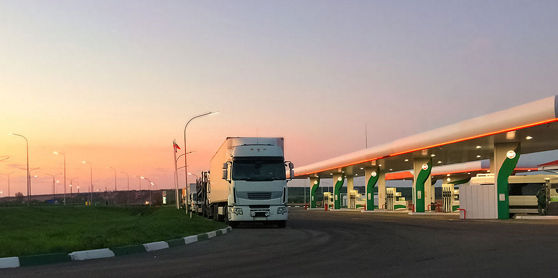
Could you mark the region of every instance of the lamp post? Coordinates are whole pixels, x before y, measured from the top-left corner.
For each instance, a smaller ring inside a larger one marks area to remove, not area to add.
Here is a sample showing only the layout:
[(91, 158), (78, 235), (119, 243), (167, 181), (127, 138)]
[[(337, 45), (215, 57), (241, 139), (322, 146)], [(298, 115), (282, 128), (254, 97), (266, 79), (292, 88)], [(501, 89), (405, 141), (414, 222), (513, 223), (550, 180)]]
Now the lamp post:
[(62, 152), (60, 152), (54, 151), (53, 154), (56, 155), (63, 155), (64, 165), (64, 181), (63, 200), (63, 204), (66, 205), (66, 154)]
[(7, 176), (7, 195), (9, 198), (10, 194), (10, 177), (11, 173), (6, 174)]
[(130, 187), (130, 178), (128, 173), (123, 171), (120, 172), (124, 174), (127, 176), (127, 186), (126, 203), (129, 204)]
[[(219, 113), (217, 112), (208, 112), (206, 113), (200, 114), (193, 117), (189, 119), (186, 123), (184, 127), (184, 154), (185, 152), (184, 159), (185, 165), (184, 170), (185, 177), (186, 197), (187, 195), (185, 207), (186, 207), (186, 212), (190, 211), (189, 210), (188, 204), (189, 188), (188, 180), (187, 159), (187, 153), (188, 155), (187, 148), (187, 141), (186, 143), (187, 135), (186, 133), (189, 123), (195, 119), (213, 114)], [(191, 218), (191, 214), (190, 212), (190, 216)]]
[(88, 162), (84, 160), (83, 159), (82, 164), (86, 165), (85, 164), (89, 165), (90, 169), (90, 205), (92, 204), (93, 196), (93, 192), (92, 175), (92, 166), (91, 162)]
[(152, 192), (153, 186), (156, 184), (148, 178), (143, 176), (141, 176), (141, 179), (144, 179), (148, 181), (150, 185), (149, 190), (149, 199), (150, 197), (149, 204), (151, 207), (152, 203)]
[(24, 136), (19, 134), (11, 133), (10, 134), (10, 135), (17, 136), (23, 138), (26, 142), (26, 158), (27, 164), (26, 168), (27, 174), (27, 197), (28, 201), (27, 205), (29, 206), (30, 205), (31, 187), (30, 169), (29, 166), (29, 148), (28, 139)]
[(175, 172), (174, 170), (175, 187), (175, 191), (176, 209), (179, 210), (180, 208), (179, 200), (178, 181), (178, 174), (177, 163), (178, 159), (176, 155), (177, 151), (177, 149), (179, 149), (178, 145), (176, 144), (176, 140), (173, 140), (173, 150), (174, 160), (174, 164)]
[[(76, 178), (71, 178), (70, 183), (70, 199), (72, 198), (73, 190), (73, 183), (74, 179), (78, 179), (78, 185), (79, 183), (79, 178), (75, 177)], [(79, 186), (78, 187), (79, 189)]]
[(118, 191), (117, 190), (117, 173), (116, 168), (112, 167), (108, 167), (112, 169), (113, 169), (114, 173), (114, 192)]

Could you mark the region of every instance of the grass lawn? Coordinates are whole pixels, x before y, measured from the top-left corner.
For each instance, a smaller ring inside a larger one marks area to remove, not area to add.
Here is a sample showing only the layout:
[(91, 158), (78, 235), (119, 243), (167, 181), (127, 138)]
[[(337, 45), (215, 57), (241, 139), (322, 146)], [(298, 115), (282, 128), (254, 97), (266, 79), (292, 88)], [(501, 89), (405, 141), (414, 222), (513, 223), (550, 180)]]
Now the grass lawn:
[(177, 211), (174, 206), (164, 207), (66, 207), (39, 206), (37, 207), (0, 207), (0, 257), (28, 255), (61, 252), (121, 246), (178, 238), (189, 235), (198, 234), (225, 227), (223, 223), (211, 221), (199, 216), (194, 215), (192, 219), (185, 215), (184, 210)]

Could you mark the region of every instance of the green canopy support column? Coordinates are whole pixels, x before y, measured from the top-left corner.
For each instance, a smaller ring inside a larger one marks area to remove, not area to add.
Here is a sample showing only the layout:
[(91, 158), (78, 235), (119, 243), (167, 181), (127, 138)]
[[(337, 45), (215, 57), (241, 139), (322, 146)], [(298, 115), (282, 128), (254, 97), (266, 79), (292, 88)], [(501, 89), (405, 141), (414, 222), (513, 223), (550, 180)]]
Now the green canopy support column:
[[(383, 185), (384, 191), (385, 191), (385, 174), (381, 173), (379, 167), (376, 166), (374, 167), (365, 168), (365, 180), (366, 202), (366, 211), (373, 211), (376, 205), (375, 203), (374, 194), (376, 186), (381, 182), (378, 181), (383, 180)], [(379, 201), (378, 208), (381, 208), (380, 194), (380, 190), (379, 188), (378, 193)], [(384, 192), (384, 197), (386, 193)], [(384, 198), (385, 203), (385, 197)]]
[(425, 212), (427, 205), (425, 199), (430, 203), (431, 185), (431, 177), (430, 175), (432, 166), (432, 162), (430, 158), (415, 158), (413, 162), (414, 177), (413, 186), (413, 196), (414, 212)]
[(333, 185), (334, 205), (334, 209), (340, 209), (341, 207), (341, 201), (340, 192), (342, 187), (344, 183), (344, 174), (342, 173), (337, 173), (333, 175)]
[(318, 177), (310, 177), (310, 208), (316, 208), (316, 194), (318, 187), (319, 189), (320, 178)]
[(519, 143), (494, 143), (494, 158), (490, 161), (495, 163), (491, 166), (494, 174), (496, 189), (496, 197), (498, 215), (498, 219), (509, 219), (509, 197), (508, 178), (513, 172), (516, 166), (520, 156), (520, 147)]

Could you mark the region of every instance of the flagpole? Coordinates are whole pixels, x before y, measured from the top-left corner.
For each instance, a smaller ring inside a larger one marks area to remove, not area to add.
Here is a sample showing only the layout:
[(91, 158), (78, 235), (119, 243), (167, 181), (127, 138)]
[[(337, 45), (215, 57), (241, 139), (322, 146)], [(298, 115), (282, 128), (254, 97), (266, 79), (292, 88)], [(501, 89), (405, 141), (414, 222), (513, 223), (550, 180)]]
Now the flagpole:
[(177, 156), (176, 158), (177, 147), (176, 140), (173, 140), (173, 150), (174, 160), (174, 164), (175, 172), (174, 170), (175, 180), (175, 189), (176, 207), (178, 211), (180, 208), (179, 199), (178, 182), (177, 163)]

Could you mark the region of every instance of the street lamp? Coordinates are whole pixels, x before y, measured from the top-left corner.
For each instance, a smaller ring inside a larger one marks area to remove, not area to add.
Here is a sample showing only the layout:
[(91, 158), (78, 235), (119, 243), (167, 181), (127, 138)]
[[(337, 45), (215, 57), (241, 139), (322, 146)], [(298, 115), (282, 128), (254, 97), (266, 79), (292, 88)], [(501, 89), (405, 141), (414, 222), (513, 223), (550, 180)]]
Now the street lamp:
[(28, 206), (30, 205), (31, 187), (30, 169), (29, 166), (29, 148), (28, 139), (24, 136), (19, 134), (11, 133), (8, 135), (17, 136), (23, 138), (26, 142), (26, 156), (27, 164), (26, 168), (27, 172), (27, 188)]
[(153, 186), (156, 184), (148, 178), (143, 176), (142, 176), (139, 178), (147, 180), (151, 186), (150, 186), (149, 191), (150, 199), (149, 204), (151, 207), (152, 203), (152, 192)]
[(63, 204), (66, 205), (66, 154), (62, 152), (60, 152), (54, 151), (53, 154), (56, 155), (63, 155), (64, 165), (64, 187), (63, 194), (64, 192), (63, 199)]
[[(76, 178), (71, 178), (70, 185), (69, 184), (70, 188), (70, 199), (72, 198), (73, 190), (73, 183), (74, 179), (78, 179), (78, 185), (79, 183), (79, 178), (75, 177)], [(79, 185), (77, 187), (79, 190)]]
[(117, 190), (117, 173), (116, 168), (112, 167), (108, 167), (112, 169), (113, 169), (114, 173), (114, 192), (118, 191)]
[(10, 175), (14, 172), (12, 172), (5, 174), (7, 177), (7, 197), (11, 196), (10, 195)]
[(130, 187), (130, 178), (128, 173), (123, 171), (120, 172), (124, 174), (127, 176), (127, 191), (128, 191), (126, 195), (127, 197), (127, 204), (129, 203)]
[(185, 172), (184, 170), (185, 175), (185, 179), (186, 195), (187, 195), (185, 207), (187, 212), (189, 211), (188, 203), (189, 189), (188, 180), (187, 159), (187, 153), (188, 155), (187, 148), (187, 138), (186, 133), (189, 123), (195, 119), (206, 116), (214, 114), (216, 114), (219, 112), (208, 112), (206, 113), (200, 114), (193, 117), (188, 120), (185, 125), (184, 130), (184, 154), (185, 168), (184, 166)]
[(92, 204), (93, 196), (93, 192), (92, 175), (92, 166), (91, 162), (88, 162), (84, 160), (83, 159), (82, 164), (86, 165), (85, 164), (89, 165), (90, 169), (90, 205)]

